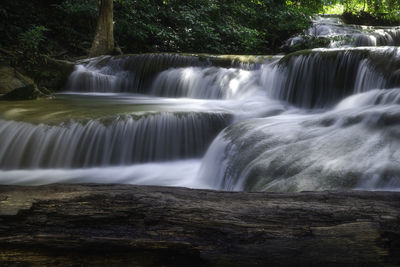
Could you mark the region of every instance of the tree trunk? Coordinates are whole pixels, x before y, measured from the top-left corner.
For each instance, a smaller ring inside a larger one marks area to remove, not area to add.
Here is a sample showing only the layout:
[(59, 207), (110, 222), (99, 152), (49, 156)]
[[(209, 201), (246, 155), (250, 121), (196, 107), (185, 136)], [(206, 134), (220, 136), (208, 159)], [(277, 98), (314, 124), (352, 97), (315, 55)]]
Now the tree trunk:
[(0, 265), (77, 266), (279, 266), (396, 266), (400, 263), (400, 194), (388, 192), (317, 192), (295, 193), (260, 193), (222, 192), (176, 188), (118, 185), (52, 185), (35, 187), (0, 186)]
[(113, 0), (101, 0), (100, 9), (95, 36), (90, 51), (90, 56), (92, 57), (109, 54), (112, 54), (114, 50), (113, 24)]

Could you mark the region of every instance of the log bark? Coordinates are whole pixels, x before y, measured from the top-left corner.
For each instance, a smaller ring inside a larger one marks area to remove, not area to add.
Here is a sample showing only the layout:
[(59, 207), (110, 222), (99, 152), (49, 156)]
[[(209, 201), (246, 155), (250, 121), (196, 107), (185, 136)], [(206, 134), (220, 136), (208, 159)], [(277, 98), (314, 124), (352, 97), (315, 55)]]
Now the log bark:
[(222, 192), (162, 187), (115, 185), (50, 185), (37, 187), (0, 186), (0, 262), (4, 265), (69, 266), (73, 265), (112, 266), (119, 265), (162, 266), (398, 266), (400, 262), (400, 194), (392, 192), (360, 192), (249, 193), (239, 192)]
[(90, 56), (94, 57), (102, 55), (112, 54), (114, 50), (113, 24), (113, 0), (101, 0), (99, 14), (95, 36), (90, 51)]

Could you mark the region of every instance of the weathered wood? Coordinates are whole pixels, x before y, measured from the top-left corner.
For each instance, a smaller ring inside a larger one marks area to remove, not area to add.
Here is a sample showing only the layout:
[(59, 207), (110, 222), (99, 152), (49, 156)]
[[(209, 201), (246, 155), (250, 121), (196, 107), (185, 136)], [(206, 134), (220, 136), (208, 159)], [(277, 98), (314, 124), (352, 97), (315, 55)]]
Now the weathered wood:
[(109, 265), (174, 266), (250, 266), (254, 265), (269, 266), (395, 266), (400, 264), (400, 194), (388, 192), (312, 192), (284, 194), (280, 193), (256, 193), (222, 192), (176, 188), (119, 185), (52, 185), (36, 187), (0, 186), (0, 261), (2, 265), (26, 264), (56, 266), (73, 265)]

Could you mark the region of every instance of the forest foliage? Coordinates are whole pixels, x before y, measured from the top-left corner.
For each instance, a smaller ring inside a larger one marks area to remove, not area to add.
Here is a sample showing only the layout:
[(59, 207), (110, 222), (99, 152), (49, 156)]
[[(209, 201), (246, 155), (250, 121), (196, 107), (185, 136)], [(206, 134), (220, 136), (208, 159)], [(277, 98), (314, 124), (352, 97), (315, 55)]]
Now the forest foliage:
[[(217, 53), (240, 53), (263, 54), (275, 51), (288, 37), (301, 31), (310, 25), (309, 16), (319, 11), (322, 7), (315, 4), (319, 1), (307, 0), (290, 1), (286, 2), (278, 0), (237, 0), (231, 1), (221, 0), (116, 0), (114, 6), (114, 30), (116, 43), (126, 52), (194, 52)], [(19, 36), (25, 35), (29, 32), (39, 34), (36, 27), (43, 27), (47, 31), (41, 31), (48, 40), (40, 43), (38, 47), (42, 52), (50, 53), (62, 49), (66, 49), (78, 55), (85, 54), (94, 35), (98, 10), (98, 0), (46, 0), (34, 1), (12, 0), (2, 0), (3, 4), (0, 8), (0, 33), (5, 45), (19, 45)], [(33, 41), (37, 45), (36, 36)]]
[[(343, 13), (343, 18), (347, 23), (367, 25), (400, 25), (400, 0), (328, 0), (325, 4), (325, 10), (331, 10), (342, 11), (339, 13)], [(336, 9), (332, 9), (332, 7), (336, 7)]]
[[(114, 32), (116, 42), (125, 53), (164, 52), (181, 52), (247, 54), (265, 54), (278, 52), (280, 47), (286, 39), (301, 32), (310, 25), (310, 16), (323, 12), (334, 6), (341, 6), (350, 22), (356, 23), (365, 20), (376, 20), (396, 23), (400, 16), (400, 1), (394, 0), (230, 0), (114, 0)], [(18, 48), (22, 53), (34, 54), (41, 53), (56, 56), (64, 51), (71, 55), (87, 55), (94, 35), (98, 13), (98, 0), (39, 0), (35, 1), (17, 0), (2, 0), (0, 7), (0, 46)]]

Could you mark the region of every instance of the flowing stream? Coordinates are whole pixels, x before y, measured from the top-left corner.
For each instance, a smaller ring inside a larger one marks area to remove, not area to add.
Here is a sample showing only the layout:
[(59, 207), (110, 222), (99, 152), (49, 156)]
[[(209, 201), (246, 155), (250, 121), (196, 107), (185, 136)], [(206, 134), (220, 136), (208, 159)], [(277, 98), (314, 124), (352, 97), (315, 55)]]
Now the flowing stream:
[[(106, 56), (79, 62), (62, 92), (49, 99), (3, 102), (0, 106), (0, 184), (38, 185), (53, 183), (116, 183), (156, 185), (241, 191), (281, 191), (365, 189), (370, 190), (400, 190), (400, 67), (399, 28), (368, 27), (344, 25), (336, 18), (317, 18), (308, 33), (318, 36), (341, 36), (329, 48), (301, 51), (283, 56), (226, 56), (171, 54), (147, 54), (112, 57)], [(295, 43), (297, 36), (288, 41)]]
[[(307, 30), (303, 35), (321, 38), (327, 38), (331, 40), (329, 46), (332, 47), (346, 47), (369, 46), (400, 46), (400, 26), (395, 27), (381, 26), (346, 25), (341, 20), (339, 16), (333, 15), (327, 15), (325, 16), (319, 16), (314, 19), (312, 27)], [(291, 38), (287, 41), (288, 45), (295, 45), (295, 44), (303, 41), (304, 36), (298, 36)]]

